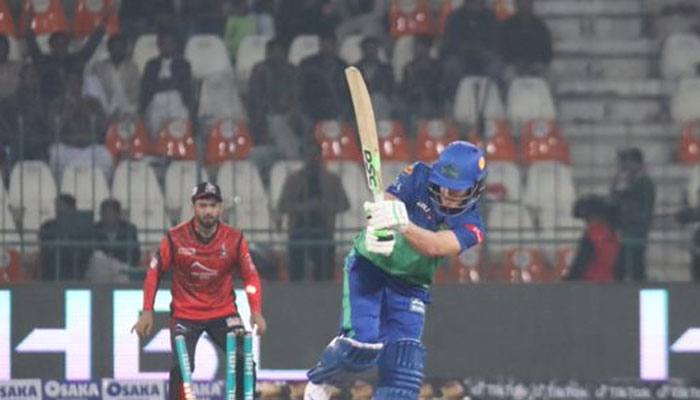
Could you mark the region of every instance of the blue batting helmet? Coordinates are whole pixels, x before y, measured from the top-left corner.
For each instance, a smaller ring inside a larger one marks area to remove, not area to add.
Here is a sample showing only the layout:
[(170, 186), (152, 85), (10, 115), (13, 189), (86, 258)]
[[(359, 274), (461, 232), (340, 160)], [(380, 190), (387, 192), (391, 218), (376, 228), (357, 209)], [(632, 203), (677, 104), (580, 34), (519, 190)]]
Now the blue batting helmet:
[(455, 141), (447, 146), (433, 165), (431, 174), (429, 178), (429, 193), (436, 210), (443, 215), (458, 215), (474, 206), (485, 189), (485, 181), (487, 174), (485, 155), (481, 149), (465, 141)]

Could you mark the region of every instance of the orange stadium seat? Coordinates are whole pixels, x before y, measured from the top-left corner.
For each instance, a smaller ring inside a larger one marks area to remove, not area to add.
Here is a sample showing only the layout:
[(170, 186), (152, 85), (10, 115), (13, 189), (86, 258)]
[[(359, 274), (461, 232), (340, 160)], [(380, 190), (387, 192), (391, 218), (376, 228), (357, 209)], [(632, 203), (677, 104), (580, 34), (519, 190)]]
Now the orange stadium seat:
[(569, 268), (571, 264), (576, 253), (576, 249), (572, 247), (568, 247), (566, 248), (561, 248), (557, 250), (556, 257), (553, 274), (553, 279), (560, 280), (568, 274)]
[(408, 143), (404, 128), (401, 122), (397, 121), (384, 120), (378, 122), (378, 136), (381, 158), (382, 160), (393, 161), (410, 161), (410, 155)]
[(548, 281), (552, 280), (552, 274), (541, 252), (536, 249), (530, 248), (514, 248), (507, 251), (505, 255), (504, 266), (504, 273), (506, 278), (512, 282), (525, 282), (523, 283)]
[(28, 27), (31, 27), (36, 35), (44, 35), (56, 32), (69, 32), (66, 16), (62, 6), (60, 0), (24, 0), (19, 26), (20, 34), (24, 33)]
[(460, 283), (474, 283), (482, 281), (482, 275), (481, 270), (483, 258), (482, 255), (482, 246), (475, 246), (463, 252), (458, 256), (453, 259), (450, 269), (450, 281)]
[(546, 161), (555, 161), (570, 164), (570, 155), (567, 141), (560, 133), (558, 124), (555, 121), (546, 119), (534, 119), (526, 122), (523, 128), (521, 143), (521, 154), (524, 163), (528, 165), (535, 162)]
[(515, 3), (514, 0), (496, 0), (494, 7), (494, 11), (498, 19), (502, 21), (508, 18), (513, 15), (516, 11)]
[(154, 154), (158, 156), (174, 159), (196, 160), (196, 146), (194, 141), (192, 124), (189, 120), (177, 119), (166, 123), (159, 133), (154, 146)]
[(393, 0), (391, 6), (389, 14), (391, 32), (391, 36), (395, 39), (404, 35), (431, 34), (433, 29), (432, 24), (432, 20), (428, 0)]
[(253, 144), (252, 139), (247, 126), (246, 122), (237, 122), (230, 119), (226, 119), (215, 124), (209, 136), (205, 158), (205, 162), (210, 165), (218, 165), (228, 160), (242, 160), (246, 159), (252, 148)]
[(105, 145), (109, 151), (113, 154), (115, 161), (123, 158), (140, 159), (149, 153), (149, 142), (143, 122), (139, 120), (137, 121), (125, 121), (115, 122), (111, 124), (106, 134)]
[(2, 248), (0, 251), (0, 283), (5, 283), (20, 282), (26, 279), (22, 270), (21, 255), (16, 249), (6, 248)]
[(106, 32), (109, 36), (120, 32), (120, 27), (117, 13), (113, 0), (78, 0), (74, 14), (73, 29), (73, 33), (75, 37), (80, 38), (87, 36), (95, 30), (99, 25), (101, 20), (106, 13), (110, 13), (106, 26)]
[(349, 123), (342, 123), (336, 120), (325, 120), (317, 122), (314, 135), (317, 141), (322, 146), (322, 157), (324, 161), (361, 161), (361, 155), (358, 143), (355, 137), (355, 132)]
[(447, 145), (452, 142), (459, 139), (457, 128), (454, 124), (438, 119), (424, 120), (420, 122), (417, 134), (416, 145), (416, 155), (419, 160), (427, 162), (433, 162)]
[(504, 120), (490, 120), (486, 122), (484, 136), (486, 140), (485, 146), (483, 139), (477, 135), (476, 130), (472, 130), (469, 135), (469, 141), (485, 150), (488, 161), (500, 161), (517, 162), (518, 158), (515, 143), (511, 134), (509, 125)]
[(6, 0), (0, 0), (0, 34), (8, 35), (12, 36), (16, 35), (14, 20), (11, 11), (7, 5)]
[(689, 165), (700, 163), (700, 137), (698, 129), (698, 120), (692, 120), (694, 121), (689, 121), (683, 124), (680, 141), (678, 142), (677, 155), (678, 161), (684, 164), (691, 164)]

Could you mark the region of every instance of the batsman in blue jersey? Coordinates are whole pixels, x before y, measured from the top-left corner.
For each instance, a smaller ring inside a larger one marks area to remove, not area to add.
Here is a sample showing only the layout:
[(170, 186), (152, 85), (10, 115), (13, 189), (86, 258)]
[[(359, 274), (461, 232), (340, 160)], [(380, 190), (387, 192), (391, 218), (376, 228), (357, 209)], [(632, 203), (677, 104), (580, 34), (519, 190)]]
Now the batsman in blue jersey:
[[(345, 260), (340, 334), (322, 352), (319, 363), (308, 372), (309, 383), (304, 394), (304, 400), (325, 400), (331, 398), (332, 384), (340, 381), (344, 373), (359, 372), (378, 365), (379, 380), (374, 400), (402, 400), (417, 399), (422, 385), (425, 348), (421, 343), (426, 305), (431, 301), (430, 288), (435, 272), (445, 257), (456, 255), (483, 241), (485, 232), (477, 207), (477, 201), (484, 190), (487, 173), (485, 156), (478, 147), (463, 141), (456, 141), (447, 146), (433, 165), (418, 162), (405, 169), (388, 189), (384, 201), (364, 203), (369, 225), (355, 238), (353, 248)], [(377, 231), (393, 230), (393, 237), (389, 240)]]

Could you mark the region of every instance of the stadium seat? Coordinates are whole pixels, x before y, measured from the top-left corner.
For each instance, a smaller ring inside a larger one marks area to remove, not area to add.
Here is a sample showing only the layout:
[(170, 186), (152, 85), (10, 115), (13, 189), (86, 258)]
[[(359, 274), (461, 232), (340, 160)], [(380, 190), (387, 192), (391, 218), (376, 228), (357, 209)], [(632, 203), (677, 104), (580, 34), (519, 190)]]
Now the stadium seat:
[(230, 118), (238, 120), (246, 118), (243, 102), (239, 95), (235, 83), (235, 79), (232, 72), (228, 71), (207, 76), (202, 81), (199, 99), (198, 115), (202, 118), (216, 120)]
[(113, 122), (108, 129), (105, 140), (105, 145), (109, 151), (113, 154), (115, 160), (127, 158), (136, 159), (141, 159), (149, 153), (149, 140), (143, 122), (139, 120), (135, 121), (129, 120), (123, 120), (125, 121)]
[(454, 124), (443, 120), (435, 119), (430, 120), (422, 120), (419, 124), (416, 142), (416, 155), (419, 161), (431, 162), (435, 161), (444, 148), (450, 143), (459, 139), (457, 128)]
[(516, 11), (515, 0), (495, 0), (494, 11), (497, 17), (501, 22), (513, 15)]
[(678, 33), (668, 37), (664, 43), (661, 58), (661, 72), (663, 77), (667, 79), (675, 79), (695, 76), (697, 73), (697, 68), (700, 63), (700, 39), (695, 34), (689, 33)]
[(139, 229), (139, 242), (150, 245), (156, 244), (163, 238), (163, 230), (170, 226), (165, 213), (165, 202), (155, 172), (148, 162), (125, 160), (120, 163), (115, 170), (112, 185), (112, 196), (119, 201), (125, 211), (124, 215)]
[(110, 197), (110, 192), (106, 178), (102, 169), (84, 162), (72, 162), (65, 167), (60, 183), (60, 192), (70, 194), (76, 199), (76, 203), (78, 210), (90, 211), (94, 210), (96, 219), (99, 219), (99, 209), (102, 201)]
[[(352, 35), (345, 38), (341, 44), (339, 52), (340, 58), (350, 65), (358, 64), (362, 56), (361, 49), (361, 43), (365, 36), (362, 35)], [(383, 47), (379, 47), (379, 57), (384, 63), (389, 59)]]
[(221, 38), (215, 35), (198, 34), (189, 38), (185, 47), (185, 58), (191, 63), (193, 78), (200, 79), (213, 75), (233, 71), (229, 55), (226, 46)]
[(560, 254), (566, 250), (575, 249), (578, 241), (585, 229), (585, 225), (583, 221), (572, 216), (573, 205), (570, 209), (562, 208), (545, 208), (540, 211), (538, 219), (540, 231), (538, 233), (540, 241), (540, 248), (556, 268), (558, 265)]
[(517, 162), (519, 158), (515, 147), (515, 143), (512, 137), (509, 126), (505, 121), (499, 120), (487, 120), (485, 124), (485, 129), (484, 136), (486, 140), (485, 145), (483, 138), (478, 135), (476, 126), (471, 131), (469, 135), (469, 141), (483, 149), (485, 151), (487, 158), (490, 162), (496, 161)]
[(680, 81), (678, 88), (673, 94), (671, 102), (671, 116), (673, 121), (677, 124), (682, 124), (690, 120), (700, 119), (700, 108), (696, 106), (700, 103), (700, 78), (685, 78)]
[(440, 10), (437, 29), (437, 33), (441, 36), (443, 35), (446, 27), (447, 20), (452, 12), (459, 8), (463, 6), (464, 0), (443, 0)]
[(24, 240), (35, 241), (40, 225), (55, 216), (55, 202), (57, 195), (57, 188), (52, 174), (47, 164), (41, 161), (18, 161), (13, 167), (10, 175), (9, 196), (9, 205), (20, 218)]
[(192, 188), (199, 182), (210, 180), (209, 179), (206, 169), (201, 168), (199, 178), (197, 172), (197, 163), (194, 161), (172, 161), (166, 170), (164, 182), (165, 184), (165, 205), (167, 210), (180, 218), (182, 209), (185, 208), (189, 211), (191, 202)]
[(403, 73), (405, 66), (411, 62), (413, 58), (414, 36), (402, 36), (395, 41), (392, 54), (392, 66), (396, 82), (402, 82), (403, 78)]
[(454, 105), (454, 117), (457, 122), (474, 127), (477, 123), (480, 117), (490, 120), (495, 119), (501, 120), (505, 118), (504, 106), (500, 97), (497, 85), (490, 79), (485, 77), (466, 77), (461, 80), (457, 90)]
[(16, 32), (14, 20), (11, 10), (8, 6), (6, 0), (0, 0), (0, 33), (9, 37), (15, 36)]
[(339, 253), (344, 253), (349, 247), (349, 241), (357, 234), (359, 229), (365, 225), (365, 217), (363, 207), (364, 202), (372, 199), (371, 194), (367, 186), (364, 169), (358, 164), (354, 162), (342, 161), (334, 161), (327, 164), (328, 170), (337, 174), (341, 179), (350, 206), (349, 210), (336, 216), (336, 231), (334, 236), (336, 241), (344, 243), (336, 247)]
[(404, 35), (429, 34), (433, 34), (433, 25), (430, 6), (427, 0), (392, 0), (391, 7), (389, 12), (390, 32), (392, 37), (396, 39)]
[(290, 46), (289, 50), (288, 61), (295, 66), (299, 66), (303, 60), (318, 53), (320, 48), (320, 38), (316, 35), (300, 35), (295, 37)]
[[(36, 35), (46, 35), (57, 32), (69, 32), (66, 16), (60, 0), (24, 0), (22, 11), (20, 18), (19, 33), (23, 34), (30, 26)], [(29, 20), (30, 14), (33, 19)]]
[(191, 122), (187, 120), (177, 119), (167, 123), (159, 133), (154, 145), (153, 154), (159, 156), (174, 159), (181, 159), (192, 160), (196, 159), (196, 147), (193, 135)]
[(377, 125), (378, 138), (381, 156), (381, 160), (399, 161), (403, 161), (407, 162), (411, 157), (407, 139), (403, 125), (400, 121), (386, 120), (380, 120)]
[(450, 267), (450, 272), (448, 282), (461, 283), (477, 283), (482, 281), (482, 271), (481, 273), (483, 259), (482, 252), (482, 246), (478, 245), (470, 248), (453, 258)]
[(559, 210), (570, 214), (575, 198), (575, 191), (571, 169), (568, 165), (555, 162), (544, 162), (532, 165), (528, 170), (524, 197), (523, 199), (525, 204), (537, 210)]
[(489, 250), (497, 252), (515, 248), (534, 248), (536, 237), (535, 225), (527, 208), (519, 204), (509, 203), (491, 203), (487, 221), (488, 234), (487, 238)]
[(0, 284), (17, 283), (28, 280), (23, 271), (22, 265), (21, 254), (16, 248), (12, 248), (7, 246), (0, 247)]
[(698, 125), (699, 121), (698, 119), (686, 122), (683, 126), (680, 139), (678, 143), (677, 152), (677, 158), (681, 163), (691, 165), (700, 163), (700, 135), (698, 130), (700, 126)]
[(147, 62), (151, 59), (158, 56), (159, 53), (157, 43), (157, 36), (154, 34), (143, 34), (138, 37), (134, 45), (132, 58), (139, 68), (140, 73), (143, 74)]
[(576, 247), (565, 247), (557, 250), (553, 273), (553, 280), (560, 280), (567, 276), (569, 272), (569, 268), (572, 263), (574, 258), (576, 254)]
[(216, 123), (208, 137), (207, 148), (205, 156), (205, 162), (209, 165), (219, 165), (228, 160), (245, 160), (250, 152), (253, 146), (252, 138), (245, 122), (226, 119)]
[(265, 59), (266, 47), (266, 43), (271, 39), (269, 36), (255, 35), (249, 35), (242, 40), (237, 50), (236, 63), (236, 76), (238, 81), (242, 83), (244, 87), (247, 87), (247, 82), (249, 81), (252, 70), (255, 65)]
[(544, 79), (536, 77), (521, 77), (514, 80), (510, 85), (507, 96), (507, 111), (510, 122), (518, 125), (532, 119), (544, 118), (549, 119), (555, 119), (556, 116), (554, 103), (549, 86)]
[(360, 162), (361, 158), (360, 148), (356, 139), (356, 133), (349, 123), (332, 120), (323, 120), (316, 124), (314, 136), (316, 140), (322, 148), (322, 157), (324, 161), (342, 160)]
[(103, 17), (107, 12), (112, 12), (106, 23), (106, 34), (111, 36), (120, 32), (120, 28), (117, 11), (113, 4), (113, 0), (78, 0), (73, 17), (73, 35), (78, 38), (86, 37), (94, 31), (100, 24)]
[(700, 165), (696, 165), (690, 168), (690, 175), (689, 177), (685, 195), (687, 199), (688, 205), (691, 207), (696, 207), (700, 206)]
[(529, 165), (535, 163), (553, 161), (568, 164), (570, 163), (570, 156), (567, 140), (560, 134), (558, 125), (554, 120), (538, 119), (534, 119), (526, 122), (523, 127), (521, 137), (521, 154), (524, 165)]
[(9, 52), (8, 59), (14, 61), (23, 61), (23, 57), (20, 43), (18, 39), (13, 36), (7, 36), (9, 43)]
[(542, 254), (537, 249), (531, 248), (515, 248), (507, 251), (505, 256), (504, 267), (505, 274), (511, 282), (529, 283), (536, 282), (543, 282), (550, 281), (554, 279), (552, 271)]
[(10, 207), (10, 198), (5, 189), (5, 186), (2, 178), (0, 176), (0, 243), (5, 247), (19, 247), (20, 236)]
[(516, 201), (520, 199), (522, 193), (521, 184), (522, 180), (520, 170), (516, 164), (511, 162), (501, 162), (497, 161), (493, 162), (489, 161), (487, 165), (488, 170), (487, 183), (487, 188), (486, 193), (488, 198), (494, 201)]
[(220, 167), (217, 177), (217, 183), (220, 187), (224, 201), (225, 219), (235, 227), (243, 232), (248, 240), (269, 240), (271, 229), (270, 209), (268, 197), (257, 169), (253, 164), (247, 161), (228, 161)]
[(390, 161), (392, 160), (385, 161), (382, 159), (381, 167), (382, 171), (382, 182), (384, 187), (386, 188), (394, 182), (400, 173), (406, 169), (412, 164), (408, 162), (400, 161)]

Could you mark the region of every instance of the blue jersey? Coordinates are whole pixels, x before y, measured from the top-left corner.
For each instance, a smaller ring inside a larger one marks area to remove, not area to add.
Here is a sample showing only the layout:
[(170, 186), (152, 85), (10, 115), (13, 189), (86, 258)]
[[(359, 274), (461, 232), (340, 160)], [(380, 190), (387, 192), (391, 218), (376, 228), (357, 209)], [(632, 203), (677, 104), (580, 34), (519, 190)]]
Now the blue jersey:
[[(405, 205), (411, 222), (425, 229), (435, 232), (443, 230), (452, 230), (459, 242), (462, 251), (483, 241), (485, 236), (485, 230), (478, 211), (476, 205), (462, 213), (454, 216), (445, 216), (435, 211), (429, 195), (429, 179), (433, 166), (421, 162), (417, 162), (411, 166), (407, 167), (386, 191), (401, 200)], [(428, 287), (432, 282), (435, 273), (444, 257), (432, 257), (423, 255), (417, 252), (401, 235), (397, 234), (396, 245), (391, 255), (387, 257), (369, 252), (364, 245), (364, 232), (355, 239), (355, 250), (385, 272), (410, 284)]]

